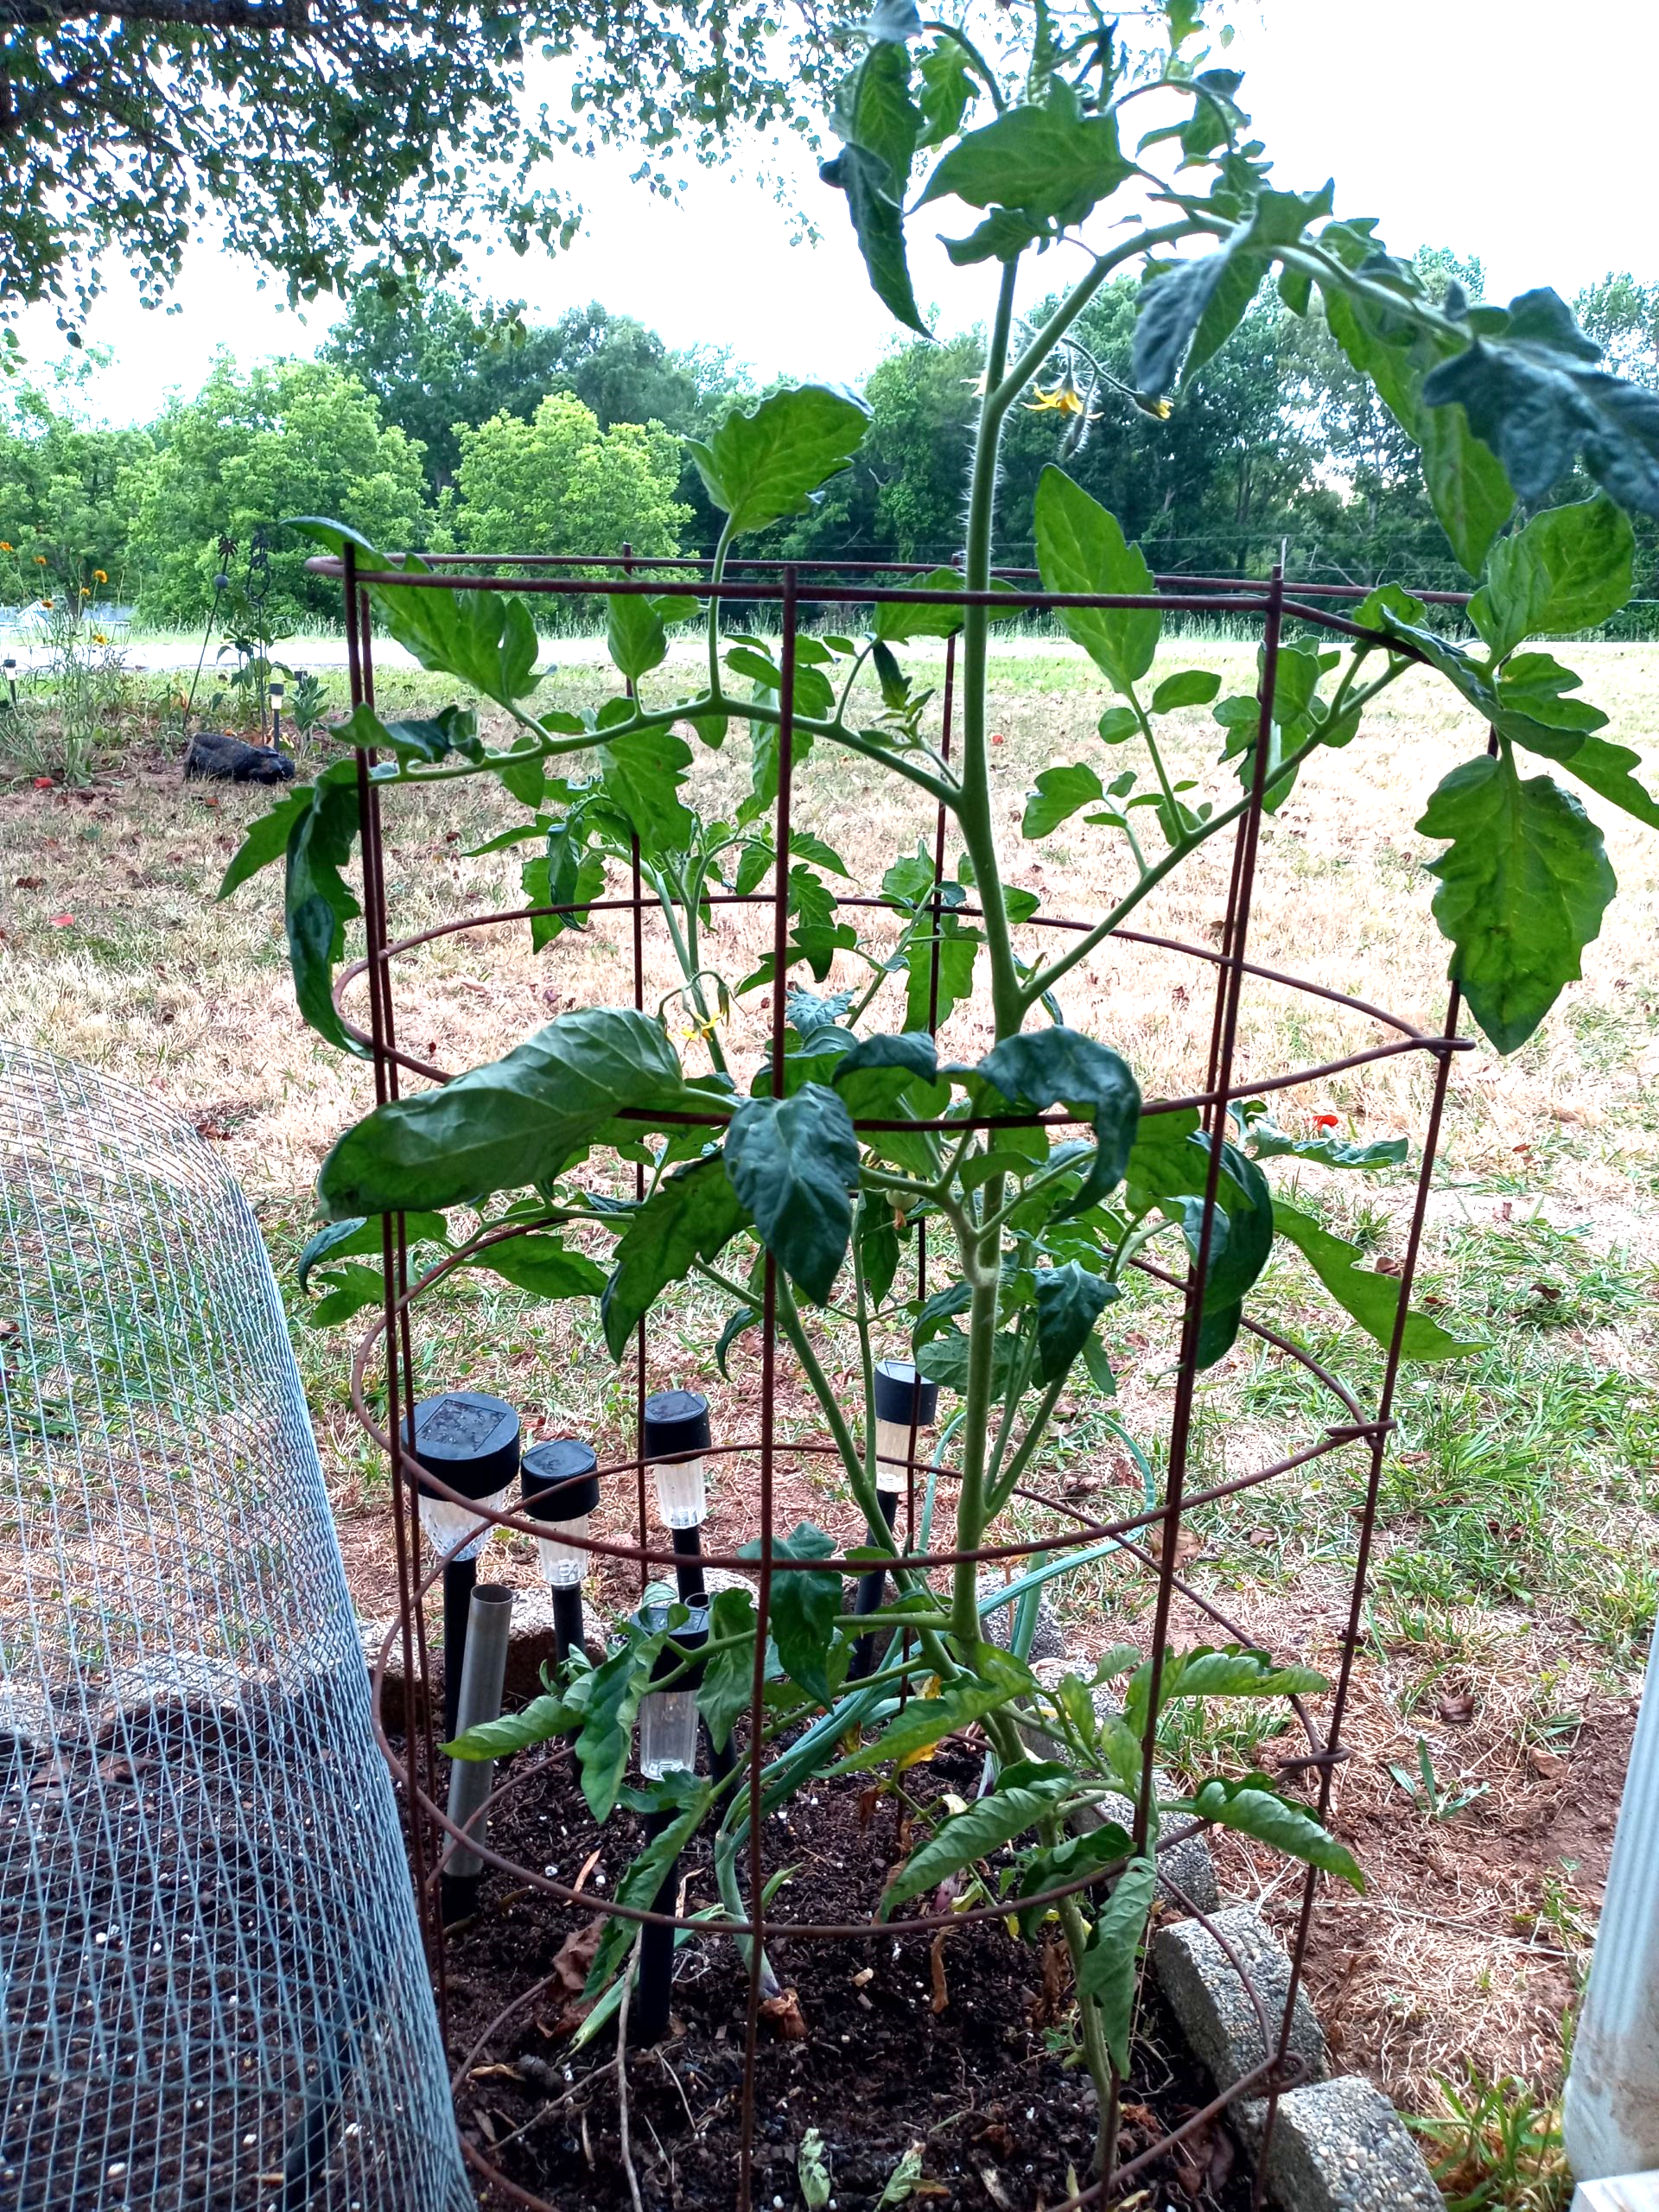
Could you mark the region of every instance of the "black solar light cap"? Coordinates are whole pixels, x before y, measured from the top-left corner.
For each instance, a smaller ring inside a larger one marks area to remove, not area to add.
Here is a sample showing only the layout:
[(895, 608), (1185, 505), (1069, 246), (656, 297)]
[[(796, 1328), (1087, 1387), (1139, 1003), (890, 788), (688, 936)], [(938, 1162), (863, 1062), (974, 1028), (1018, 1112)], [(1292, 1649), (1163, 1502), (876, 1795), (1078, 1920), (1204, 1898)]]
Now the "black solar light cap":
[(414, 1408), (412, 1422), (404, 1421), (404, 1440), (432, 1474), (467, 1498), (485, 1498), (509, 1486), (518, 1471), (520, 1437), (519, 1416), (505, 1402), (485, 1393), (461, 1391), (422, 1400)]

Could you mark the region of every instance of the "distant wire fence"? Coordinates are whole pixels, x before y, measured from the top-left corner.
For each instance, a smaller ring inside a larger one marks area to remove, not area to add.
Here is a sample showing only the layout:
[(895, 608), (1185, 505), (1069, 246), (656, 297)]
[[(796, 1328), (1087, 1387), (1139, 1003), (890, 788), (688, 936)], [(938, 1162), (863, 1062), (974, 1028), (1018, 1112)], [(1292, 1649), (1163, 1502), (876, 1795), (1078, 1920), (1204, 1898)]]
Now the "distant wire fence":
[(0, 1044), (0, 2204), (29, 2212), (128, 2207), (200, 2212), (461, 2212), (466, 2189), (391, 1788), (372, 1735), (364, 1659), (277, 1292), (246, 1199), (200, 1139), (152, 1098), (51, 1057)]

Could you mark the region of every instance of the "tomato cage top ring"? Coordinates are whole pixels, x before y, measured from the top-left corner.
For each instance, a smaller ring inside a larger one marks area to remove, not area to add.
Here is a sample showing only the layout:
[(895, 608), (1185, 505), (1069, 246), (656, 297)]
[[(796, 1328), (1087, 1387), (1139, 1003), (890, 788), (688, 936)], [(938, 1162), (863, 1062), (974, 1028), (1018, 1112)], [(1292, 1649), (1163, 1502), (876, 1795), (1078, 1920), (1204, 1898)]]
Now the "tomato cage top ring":
[[(1254, 1338), (1295, 1362), (1329, 1394), (1332, 1417), (1321, 1433), (1276, 1462), (1202, 1490), (1188, 1486), (1187, 1465), (1197, 1367), (1192, 1320), (1204, 1291), (1206, 1245), (1200, 1240), (1198, 1260), (1185, 1277), (1154, 1267), (1141, 1255), (1135, 1263), (1175, 1294), (1185, 1313), (1182, 1361), (1178, 1367), (1166, 1463), (1153, 1508), (1111, 1521), (1082, 1510), (1025, 1480), (1019, 1496), (1043, 1521), (1040, 1536), (966, 1549), (917, 1552), (917, 1477), (930, 1471), (913, 1446), (902, 1463), (909, 1488), (904, 1560), (918, 1572), (1028, 1560), (1039, 1550), (1076, 1560), (1091, 1543), (1120, 1552), (1144, 1569), (1156, 1592), (1149, 1618), (1135, 1634), (1154, 1655), (1154, 1689), (1147, 1703), (1155, 1713), (1157, 1655), (1167, 1648), (1171, 1605), (1179, 1593), (1238, 1641), (1249, 1641), (1249, 1631), (1179, 1573), (1179, 1532), (1187, 1510), (1252, 1489), (1355, 1444), (1369, 1462), (1369, 1477), (1360, 1510), (1349, 1617), (1332, 1696), (1321, 1728), (1301, 1703), (1295, 1707), (1310, 1756), (1287, 1763), (1287, 1770), (1317, 1770), (1318, 1814), (1327, 1815), (1334, 1764), (1345, 1755), (1341, 1737), (1354, 1654), (1358, 1648), (1369, 1554), (1376, 1519), (1384, 1443), (1393, 1426), (1391, 1408), (1402, 1352), (1402, 1333), (1427, 1210), (1428, 1184), (1452, 1055), (1468, 1046), (1457, 1034), (1457, 993), (1438, 1031), (1415, 1026), (1358, 998), (1274, 969), (1248, 957), (1246, 944), (1262, 823), (1264, 745), (1258, 741), (1255, 771), (1243, 805), (1226, 817), (1235, 859), (1219, 948), (1192, 944), (1125, 928), (1113, 933), (1127, 944), (1144, 945), (1205, 963), (1216, 978), (1214, 1014), (1206, 1065), (1200, 1046), (1193, 1071), (1204, 1078), (1186, 1096), (1147, 1102), (1146, 1115), (1197, 1109), (1214, 1134), (1230, 1103), (1326, 1079), (1348, 1069), (1414, 1051), (1427, 1053), (1433, 1070), (1431, 1098), (1404, 1260), (1399, 1274), (1398, 1321), (1387, 1347), (1382, 1382), (1375, 1397), (1368, 1388), (1363, 1402), (1322, 1364), (1279, 1332), (1246, 1318), (1243, 1325)], [(891, 581), (918, 573), (895, 564), (782, 564), (774, 570), (757, 561), (734, 560), (717, 583), (702, 561), (663, 557), (651, 563), (630, 556), (549, 556), (518, 563), (527, 573), (511, 577), (477, 571), (512, 563), (511, 555), (453, 563), (419, 575), (390, 569), (359, 569), (355, 548), (348, 545), (342, 559), (313, 561), (313, 569), (339, 577), (343, 586), (353, 706), (373, 703), (372, 645), (369, 621), (371, 589), (505, 593), (529, 599), (545, 594), (603, 600), (663, 591), (677, 569), (685, 590), (705, 601), (778, 607), (783, 622), (778, 708), (778, 789), (773, 808), (773, 847), (786, 856), (795, 773), (794, 642), (804, 608), (907, 603), (957, 608), (975, 604), (1009, 611), (1109, 607), (1224, 614), (1261, 627), (1265, 658), (1258, 696), (1258, 739), (1268, 722), (1280, 638), (1287, 621), (1300, 622), (1414, 659), (1421, 657), (1402, 640), (1366, 629), (1336, 610), (1366, 596), (1362, 588), (1313, 586), (1287, 591), (1278, 571), (1266, 585), (1250, 579), (1159, 578), (1160, 590), (1146, 594), (1055, 594), (1023, 571), (1008, 575), (1009, 588), (978, 593)], [(483, 1243), (532, 1228), (535, 1223), (498, 1224), (412, 1281), (402, 1218), (390, 1216), (385, 1224), (385, 1298), (382, 1320), (359, 1348), (353, 1375), (353, 1408), (371, 1435), (392, 1452), (392, 1508), (399, 1548), (400, 1617), (381, 1648), (376, 1685), (384, 1678), (384, 1662), (396, 1636), (404, 1638), (409, 1691), (417, 1693), (423, 1667), (423, 1598), (442, 1566), (423, 1568), (417, 1556), (412, 1491), (423, 1473), (416, 1463), (406, 1480), (396, 1442), (414, 1395), (413, 1307), (427, 1291)], [(609, 909), (631, 917), (635, 1007), (645, 1007), (645, 914), (658, 904), (645, 894), (637, 850), (627, 895), (592, 900), (584, 907), (531, 907), (466, 916), (394, 942), (388, 924), (380, 823), (383, 797), (397, 786), (370, 776), (371, 756), (359, 753), (358, 785), (364, 842), (365, 957), (337, 976), (336, 1005), (361, 976), (369, 992), (369, 1027), (345, 1026), (372, 1054), (378, 1100), (395, 1099), (405, 1074), (438, 1084), (451, 1080), (451, 1071), (398, 1048), (393, 994), (396, 957), (454, 932), (545, 914)], [(836, 1446), (818, 1440), (787, 1446), (779, 1440), (773, 1425), (777, 1342), (772, 1300), (776, 1263), (768, 1257), (763, 1268), (767, 1290), (760, 1335), (760, 1433), (713, 1448), (710, 1455), (759, 1465), (758, 1495), (746, 1495), (747, 1517), (759, 1536), (759, 1557), (706, 1554), (706, 1563), (746, 1569), (755, 1580), (757, 1644), (767, 1635), (773, 1571), (855, 1574), (868, 1563), (868, 1551), (855, 1560), (841, 1548), (824, 1560), (800, 1560), (778, 1554), (775, 1539), (773, 1474), (792, 1455), (835, 1461)], [(1320, 1065), (1240, 1083), (1235, 1068), (1240, 995), (1246, 982), (1304, 993), (1380, 1030), (1380, 1041)], [(778, 1923), (765, 1897), (766, 1836), (758, 1684), (751, 1701), (747, 1781), (736, 1784), (748, 1802), (747, 1883), (750, 1917), (669, 1923), (717, 1936), (752, 1936), (751, 1968), (767, 1944), (798, 1937), (868, 1942), (873, 1934), (929, 1935), (972, 1918), (1001, 1918), (1003, 1905), (876, 1924), (864, 1919), (836, 1924)], [(378, 1688), (375, 1718), (384, 1751), (404, 1784), (417, 1897), (428, 1916), (435, 1885), (423, 1874), (423, 1860), (458, 1834), (438, 1801), (438, 1764), (431, 1738), (429, 1697), (421, 1699), (422, 1719), (407, 1720), (401, 1760), (380, 1728)], [(644, 1491), (647, 1460), (642, 1435), (635, 1454), (614, 1460), (606, 1474), (637, 1484), (637, 1543), (586, 1534), (577, 1548), (647, 1570), (672, 1567), (677, 1554), (647, 1542)], [(755, 904), (771, 913), (773, 950), (770, 1024), (775, 1080), (786, 1023), (786, 865), (780, 865), (771, 893), (714, 893), (720, 904)], [(646, 1927), (664, 1916), (572, 1890), (467, 1838), (483, 1861), (526, 1888), (551, 1895), (569, 1910), (600, 1912)], [(747, 2203), (754, 2141), (760, 1993), (758, 1971), (751, 1970), (744, 2029), (741, 2193)], [(932, 1123), (864, 1122), (855, 1126), (872, 1133), (887, 1126), (963, 1130), (1012, 1123), (1059, 1128), (1077, 1126), (1069, 1112), (945, 1116)], [(938, 756), (950, 759), (957, 640), (945, 643)], [(545, 2201), (521, 2187), (475, 2147), (467, 2145), (468, 2161), (516, 2202), (545, 2209)], [(384, 1428), (371, 1416), (363, 1395), (369, 1362), (383, 1351), (386, 1363), (387, 1414)], [(642, 1423), (651, 1360), (646, 1323), (641, 1319), (634, 1332), (636, 1419)], [(1305, 1883), (1292, 1958), (1292, 1990), (1301, 1973), (1314, 1897), (1313, 1877)], [(1215, 2110), (1259, 2087), (1275, 2095), (1285, 2078), (1272, 2062), (1216, 2101)], [(1120, 2185), (1168, 2149), (1197, 2120), (1188, 2120), (1116, 2171)], [(913, 1242), (916, 1294), (925, 1298), (930, 1223), (919, 1217)], [(671, 1116), (629, 1115), (632, 1120), (718, 1128), (725, 1116), (690, 1112)], [(429, 1916), (427, 1929), (442, 2004), (445, 1992), (445, 1947), (442, 1927)], [(1020, 926), (1085, 934), (1098, 925), (1040, 913)], [(538, 1532), (533, 1516), (486, 1510), (479, 1518), (533, 1536)], [(945, 807), (938, 806), (933, 849), (936, 880), (944, 875)], [(879, 897), (849, 893), (836, 906), (880, 909), (895, 903)], [(530, 1789), (546, 1763), (506, 1778), (504, 1790)], [(938, 953), (936, 944), (928, 1028), (936, 1028)], [(502, 2022), (521, 2009), (528, 1993), (519, 1992), (496, 2016)], [(423, 1485), (443, 1497), (445, 1485), (428, 1476)], [(1213, 1217), (1214, 1188), (1205, 1201), (1206, 1224)], [(1439, 594), (1440, 604), (1460, 604), (1463, 594)], [(1154, 1759), (1156, 1741), (1148, 1734), (1144, 1757)], [(466, 2081), (471, 2056), (455, 2075), (458, 2086)], [(946, 1465), (938, 1478), (949, 1485), (955, 1471)], [(644, 1195), (642, 1172), (636, 1166), (636, 1195)], [(952, 908), (966, 918), (978, 909)], [(1148, 1532), (1162, 1533), (1155, 1551)], [(619, 572), (595, 577), (594, 568)]]

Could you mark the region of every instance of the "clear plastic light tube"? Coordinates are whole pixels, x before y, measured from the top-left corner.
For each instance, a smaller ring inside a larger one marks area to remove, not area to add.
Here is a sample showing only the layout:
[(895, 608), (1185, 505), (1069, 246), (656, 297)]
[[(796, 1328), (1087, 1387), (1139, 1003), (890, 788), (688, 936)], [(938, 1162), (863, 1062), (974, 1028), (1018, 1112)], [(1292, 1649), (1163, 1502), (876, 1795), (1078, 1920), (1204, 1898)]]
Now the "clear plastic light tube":
[(700, 1457), (676, 1463), (656, 1463), (652, 1467), (661, 1524), (671, 1530), (699, 1527), (706, 1518), (707, 1496), (703, 1460)]
[(472, 1530), (474, 1538), (454, 1555), (456, 1561), (476, 1560), (494, 1533), (493, 1524), (479, 1518), (479, 1510), (504, 1512), (509, 1509), (512, 1491), (510, 1484), (472, 1504), (462, 1505), (421, 1493), (418, 1502), (421, 1524), (435, 1553), (443, 1554), (463, 1535)]
[(558, 1532), (536, 1537), (539, 1572), (543, 1580), (553, 1587), (570, 1588), (581, 1585), (587, 1577), (592, 1554), (570, 1539), (585, 1539), (589, 1534), (590, 1515), (584, 1513), (549, 1526)]
[(907, 1489), (909, 1460), (912, 1455), (913, 1431), (910, 1423), (877, 1419), (875, 1425), (876, 1464), (875, 1473), (878, 1491), (891, 1494), (902, 1494)]
[(639, 1708), (639, 1767), (646, 1780), (657, 1780), (670, 1770), (695, 1770), (698, 1741), (698, 1710), (696, 1687), (646, 1692)]

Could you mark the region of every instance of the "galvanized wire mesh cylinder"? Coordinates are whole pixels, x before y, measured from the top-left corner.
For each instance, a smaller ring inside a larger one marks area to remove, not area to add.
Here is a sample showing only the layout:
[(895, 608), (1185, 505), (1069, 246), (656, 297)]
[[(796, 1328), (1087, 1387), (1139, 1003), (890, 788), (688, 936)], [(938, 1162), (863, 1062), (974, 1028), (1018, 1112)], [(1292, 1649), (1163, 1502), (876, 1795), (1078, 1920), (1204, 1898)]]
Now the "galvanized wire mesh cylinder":
[(202, 1141), (155, 1099), (51, 1057), (0, 1045), (0, 2202), (32, 2212), (94, 2206), (443, 2212), (468, 2202), (392, 1791), (372, 1732), (361, 1648), (276, 1288), (246, 1199)]

